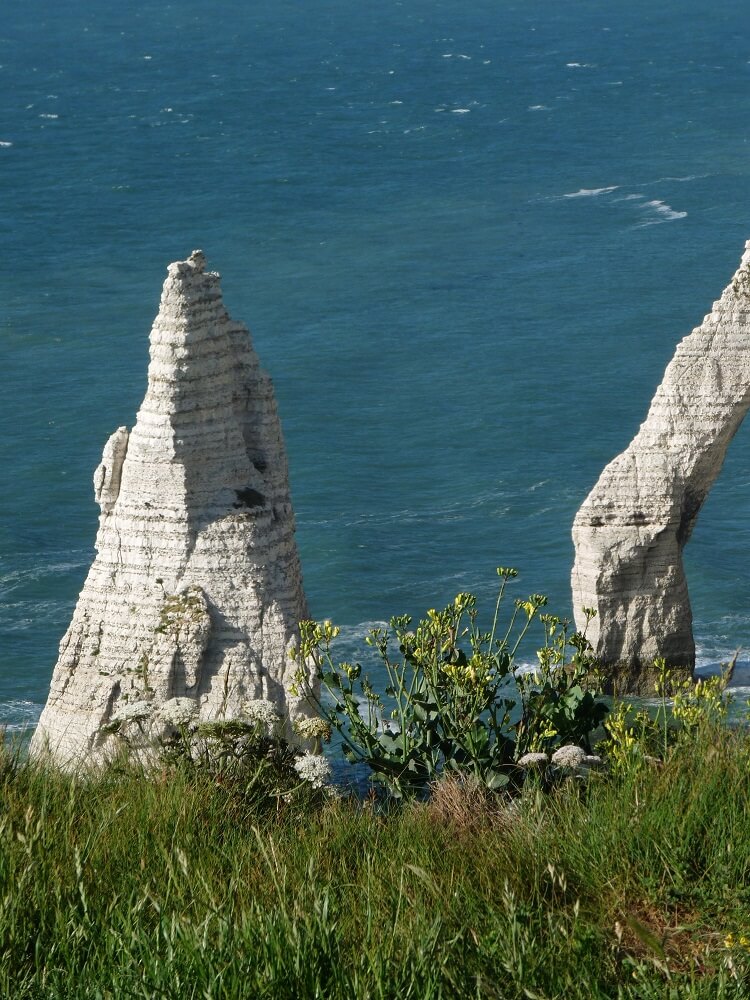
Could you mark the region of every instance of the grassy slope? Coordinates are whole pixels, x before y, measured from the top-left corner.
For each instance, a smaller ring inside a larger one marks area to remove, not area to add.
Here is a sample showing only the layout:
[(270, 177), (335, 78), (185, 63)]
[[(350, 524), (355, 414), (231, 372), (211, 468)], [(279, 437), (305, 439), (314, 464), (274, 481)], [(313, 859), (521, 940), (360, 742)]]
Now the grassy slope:
[(749, 997), (750, 956), (743, 945), (727, 949), (725, 935), (750, 936), (750, 738), (717, 730), (674, 755), (663, 767), (649, 767), (619, 779), (597, 776), (586, 791), (572, 783), (549, 796), (529, 790), (511, 811), (472, 800), (456, 786), (443, 788), (430, 803), (383, 816), (349, 802), (330, 802), (322, 808), (289, 805), (281, 812), (248, 807), (221, 787), (168, 770), (149, 779), (121, 767), (84, 783), (6, 759), (0, 774), (0, 995), (18, 1000), (28, 997), (307, 998), (615, 998)]

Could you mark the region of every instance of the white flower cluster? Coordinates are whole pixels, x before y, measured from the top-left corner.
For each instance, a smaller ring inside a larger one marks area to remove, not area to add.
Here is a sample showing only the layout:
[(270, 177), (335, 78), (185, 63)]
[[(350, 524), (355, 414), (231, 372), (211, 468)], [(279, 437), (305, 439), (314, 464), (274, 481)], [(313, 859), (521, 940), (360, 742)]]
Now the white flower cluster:
[(153, 707), (152, 703), (143, 700), (139, 700), (122, 706), (112, 718), (111, 723), (127, 724), (133, 722), (140, 722), (150, 717)]
[(281, 721), (281, 717), (274, 703), (267, 699), (255, 699), (245, 701), (242, 706), (242, 713), (249, 723), (263, 727), (270, 736)]
[(176, 728), (183, 728), (189, 726), (198, 712), (198, 707), (194, 699), (183, 697), (175, 697), (164, 702), (158, 710), (158, 716), (161, 721)]
[(329, 722), (319, 717), (312, 718), (306, 717), (300, 717), (295, 720), (293, 726), (296, 733), (305, 740), (315, 740), (320, 739), (328, 743), (331, 738), (331, 726)]
[(294, 766), (301, 780), (307, 782), (314, 788), (319, 789), (324, 787), (329, 783), (331, 776), (331, 768), (329, 762), (321, 755), (307, 753), (295, 761)]

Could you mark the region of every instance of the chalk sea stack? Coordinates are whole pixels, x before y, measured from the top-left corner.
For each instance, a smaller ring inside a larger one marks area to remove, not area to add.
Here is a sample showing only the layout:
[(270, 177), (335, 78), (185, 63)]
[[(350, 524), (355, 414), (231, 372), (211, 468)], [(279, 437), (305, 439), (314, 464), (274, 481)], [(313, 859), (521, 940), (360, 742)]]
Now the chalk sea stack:
[(296, 668), (288, 653), (296, 640), (298, 622), (307, 617), (288, 482), (287, 461), (271, 381), (259, 366), (247, 329), (230, 318), (223, 305), (218, 274), (205, 271), (204, 254), (196, 250), (186, 261), (170, 264), (151, 336), (147, 391), (132, 431), (120, 426), (107, 442), (94, 478), (95, 496), (101, 510), (95, 557), (61, 646), (48, 700), (32, 742), (32, 753), (48, 753), (61, 764), (102, 759), (115, 746), (107, 725), (132, 704), (143, 701), (155, 708), (174, 697), (193, 699), (201, 720), (236, 717), (246, 699), (265, 698), (292, 715), (303, 709), (288, 700), (285, 688)]
[(670, 666), (693, 670), (695, 655), (691, 609), (681, 555), (702, 505), (720, 471), (729, 444), (750, 407), (750, 241), (736, 273), (701, 325), (680, 342), (652, 401), (647, 417), (630, 446), (608, 465), (575, 517), (573, 532), (576, 554), (572, 577), (573, 600), (577, 624), (583, 626), (583, 606), (595, 609), (599, 613), (589, 629), (589, 637), (619, 690), (652, 693), (654, 657), (663, 657)]

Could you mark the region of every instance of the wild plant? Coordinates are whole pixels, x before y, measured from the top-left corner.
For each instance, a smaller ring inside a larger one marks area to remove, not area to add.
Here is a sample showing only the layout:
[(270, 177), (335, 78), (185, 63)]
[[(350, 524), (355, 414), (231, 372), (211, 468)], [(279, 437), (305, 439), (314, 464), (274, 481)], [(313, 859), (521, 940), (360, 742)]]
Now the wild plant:
[(175, 764), (199, 774), (215, 783), (236, 801), (257, 811), (272, 808), (277, 812), (286, 804), (298, 801), (311, 805), (325, 794), (332, 793), (330, 763), (320, 754), (304, 750), (288, 742), (281, 733), (282, 719), (271, 702), (263, 699), (246, 702), (242, 718), (199, 723), (189, 731), (183, 729), (164, 742), (162, 753)]
[[(364, 640), (377, 654), (388, 682), (381, 693), (359, 663), (334, 663), (332, 645), (340, 630), (329, 622), (301, 622), (299, 648), (293, 653), (299, 664), (292, 695), (304, 695), (339, 735), (348, 761), (364, 763), (393, 797), (426, 794), (429, 784), (444, 773), (467, 775), (492, 791), (510, 787), (522, 779), (516, 760), (532, 747), (547, 750), (568, 742), (588, 744), (588, 737), (607, 711), (588, 689), (593, 663), (590, 645), (582, 633), (569, 633), (569, 622), (540, 612), (547, 598), (537, 594), (515, 602), (507, 626), (500, 628), (500, 612), (508, 583), (518, 575), (516, 569), (498, 568), (501, 581), (490, 631), (480, 629), (475, 595), (462, 592), (443, 610), (430, 609), (414, 628), (410, 616), (392, 617), (389, 628), (373, 628)], [(536, 618), (544, 625), (538, 670), (519, 674), (515, 655)], [(315, 692), (318, 681), (331, 700), (324, 704)]]
[(694, 683), (684, 678), (673, 684), (672, 703), (672, 715), (681, 725), (683, 729), (688, 731), (725, 722), (732, 702), (732, 696), (726, 693), (731, 674), (732, 665), (726, 667), (720, 674), (705, 678), (698, 678)]
[[(516, 683), (521, 699), (522, 713), (516, 728), (516, 757), (528, 752), (548, 752), (561, 745), (572, 744), (582, 745), (590, 751), (590, 735), (601, 723), (607, 712), (605, 703), (597, 700), (594, 692), (602, 686), (590, 643), (583, 632), (569, 633), (570, 621), (548, 614), (542, 614), (539, 619), (544, 628), (544, 644), (537, 652), (539, 670), (516, 674)], [(595, 614), (594, 610), (583, 608), (587, 626)]]
[(720, 673), (710, 677), (693, 680), (682, 673), (668, 668), (664, 658), (656, 658), (653, 663), (656, 672), (655, 691), (658, 701), (655, 713), (624, 700), (616, 701), (604, 724), (608, 737), (597, 746), (605, 753), (610, 764), (616, 770), (626, 770), (657, 754), (663, 761), (675, 746), (725, 723), (733, 699), (727, 692), (737, 656), (731, 662), (723, 665)]
[[(283, 734), (283, 719), (274, 703), (266, 699), (250, 699), (244, 702), (239, 718), (198, 721), (196, 701), (186, 698), (174, 698), (157, 707), (145, 702), (129, 706), (108, 725), (107, 732), (120, 740), (124, 749), (134, 754), (151, 768), (163, 766), (185, 770), (218, 786), (238, 804), (255, 812), (271, 809), (278, 811), (283, 805), (301, 797), (309, 799), (311, 794), (330, 790), (331, 769), (327, 760), (318, 752), (311, 752), (289, 742)], [(330, 732), (320, 719), (297, 719), (294, 728), (303, 743), (319, 751), (321, 739), (330, 738)], [(162, 727), (155, 732), (144, 727), (144, 723), (156, 717)]]
[(596, 747), (605, 755), (610, 769), (616, 772), (625, 772), (643, 763), (650, 754), (659, 751), (657, 746), (661, 733), (653, 718), (645, 709), (637, 709), (632, 703), (621, 700), (614, 703), (603, 725), (607, 735)]

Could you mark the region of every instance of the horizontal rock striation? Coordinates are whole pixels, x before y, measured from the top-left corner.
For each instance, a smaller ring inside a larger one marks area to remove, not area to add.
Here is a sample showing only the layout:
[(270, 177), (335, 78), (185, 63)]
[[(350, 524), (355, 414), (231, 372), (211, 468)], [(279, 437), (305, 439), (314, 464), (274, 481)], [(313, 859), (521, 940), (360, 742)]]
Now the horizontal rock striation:
[(111, 722), (137, 702), (157, 706), (173, 698), (192, 698), (202, 720), (236, 717), (247, 699), (263, 698), (294, 714), (299, 706), (287, 704), (286, 687), (296, 669), (288, 651), (296, 642), (298, 621), (307, 617), (288, 483), (287, 462), (271, 381), (259, 366), (247, 329), (230, 318), (223, 306), (218, 274), (205, 272), (203, 254), (196, 250), (188, 260), (170, 265), (152, 332), (147, 391), (132, 431), (120, 426), (108, 440), (94, 477), (94, 493), (101, 510), (95, 557), (61, 646), (48, 700), (32, 742), (33, 753), (48, 751), (61, 763), (102, 758), (112, 749)]
[(681, 555), (702, 505), (723, 464), (727, 447), (750, 407), (750, 241), (736, 273), (701, 325), (679, 344), (654, 397), (646, 419), (630, 446), (607, 466), (575, 517), (573, 532), (576, 554), (572, 575), (573, 602), (578, 626), (584, 626), (583, 607), (593, 608), (598, 614), (589, 627), (589, 637), (604, 665), (610, 665), (619, 689), (645, 693), (652, 689), (654, 657), (664, 657), (668, 665), (692, 670), (695, 658), (691, 609)]

